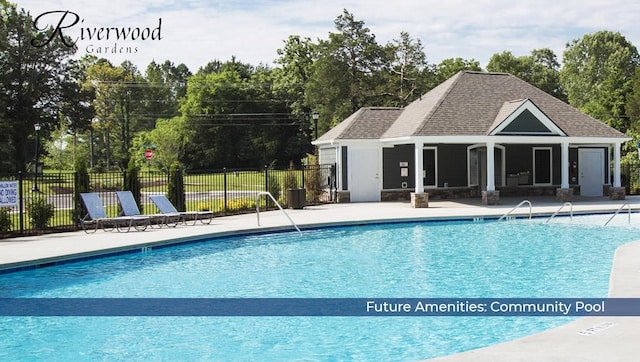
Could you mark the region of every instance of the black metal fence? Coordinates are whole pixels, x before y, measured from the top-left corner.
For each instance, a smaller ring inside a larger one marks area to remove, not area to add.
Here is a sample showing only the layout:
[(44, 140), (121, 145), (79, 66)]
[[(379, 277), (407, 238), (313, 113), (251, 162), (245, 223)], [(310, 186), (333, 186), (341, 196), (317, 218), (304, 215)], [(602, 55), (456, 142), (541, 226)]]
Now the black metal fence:
[[(334, 202), (336, 186), (335, 179), (335, 165), (311, 165), (296, 169), (276, 169), (268, 167), (261, 169), (229, 169), (185, 172), (181, 174), (185, 210), (209, 210), (220, 216), (233, 214), (255, 212), (257, 199), (261, 208), (272, 208), (276, 206), (264, 196), (259, 196), (261, 192), (270, 192), (283, 208), (289, 206), (291, 190), (304, 189), (305, 203), (309, 205)], [(76, 210), (81, 204), (75, 199), (76, 191), (76, 173), (72, 172), (34, 174), (0, 175), (0, 237), (10, 237), (48, 232), (78, 230), (78, 215), (84, 215), (84, 210)], [(121, 172), (89, 173), (89, 191), (98, 193), (109, 216), (118, 216), (120, 211), (115, 191), (124, 190), (126, 173)], [(141, 213), (146, 214), (154, 214), (158, 212), (147, 196), (157, 194), (169, 194), (172, 172), (138, 171), (138, 177), (141, 187)], [(37, 219), (48, 207), (52, 213), (47, 225), (38, 225)], [(18, 202), (10, 206), (11, 202), (11, 190), (15, 190)]]

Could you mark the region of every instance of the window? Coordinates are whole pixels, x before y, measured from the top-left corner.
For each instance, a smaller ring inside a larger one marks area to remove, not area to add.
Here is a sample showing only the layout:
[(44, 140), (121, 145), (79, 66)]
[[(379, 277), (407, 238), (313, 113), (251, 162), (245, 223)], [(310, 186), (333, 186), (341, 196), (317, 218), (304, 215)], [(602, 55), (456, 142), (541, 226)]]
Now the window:
[(533, 147), (533, 177), (534, 185), (552, 185), (552, 147)]

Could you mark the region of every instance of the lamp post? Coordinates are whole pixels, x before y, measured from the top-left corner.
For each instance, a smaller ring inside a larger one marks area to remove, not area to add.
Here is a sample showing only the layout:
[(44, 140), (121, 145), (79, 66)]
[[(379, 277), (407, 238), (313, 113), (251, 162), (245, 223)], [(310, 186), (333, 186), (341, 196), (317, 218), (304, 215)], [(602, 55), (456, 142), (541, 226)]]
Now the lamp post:
[(318, 124), (319, 114), (317, 111), (313, 111), (312, 114), (312, 118), (314, 121), (314, 140), (318, 138)]
[(34, 184), (32, 188), (33, 193), (34, 192), (39, 192), (38, 183), (37, 185), (38, 177), (39, 153), (39, 132), (41, 129), (41, 124), (37, 123), (33, 125), (36, 132), (35, 151), (35, 169)]

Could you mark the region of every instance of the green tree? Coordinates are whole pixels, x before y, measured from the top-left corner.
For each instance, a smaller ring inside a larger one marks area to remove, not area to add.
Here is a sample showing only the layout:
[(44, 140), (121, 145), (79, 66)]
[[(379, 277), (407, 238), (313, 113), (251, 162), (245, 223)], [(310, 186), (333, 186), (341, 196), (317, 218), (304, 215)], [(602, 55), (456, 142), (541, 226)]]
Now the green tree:
[[(178, 163), (181, 158), (183, 158), (188, 136), (185, 117), (179, 116), (169, 119), (158, 119), (155, 128), (150, 131), (143, 131), (138, 134), (133, 142), (131, 153), (132, 157), (139, 166), (148, 165), (163, 170), (169, 170), (171, 165)], [(145, 149), (151, 147), (154, 151), (154, 157), (150, 160), (144, 159), (144, 153)]]
[(529, 83), (562, 100), (567, 100), (560, 85), (559, 72), (560, 65), (554, 52), (547, 48), (532, 50), (531, 55), (516, 57), (509, 51), (494, 54), (491, 58), (487, 66), (487, 70), (491, 72), (502, 72), (512, 74)]
[[(41, 29), (42, 24), (35, 24), (29, 13), (4, 0), (0, 0), (0, 76), (0, 129), (3, 133), (4, 137), (0, 147), (0, 171), (9, 171), (13, 172), (26, 169), (27, 163), (34, 154), (34, 124), (39, 123), (43, 126), (40, 132), (41, 139), (46, 139), (58, 120), (58, 114), (79, 107), (80, 97), (70, 58), (75, 53), (75, 48), (67, 46), (59, 37), (49, 37), (50, 29)], [(76, 117), (72, 121), (80, 121)]]
[(300, 153), (291, 154), (294, 150), (289, 146), (296, 143), (298, 129), (295, 117), (292, 117), (285, 101), (279, 100), (273, 95), (273, 73), (267, 67), (255, 67), (233, 60), (223, 63), (215, 62), (205, 67), (189, 78), (187, 92), (181, 103), (181, 112), (186, 120), (187, 140), (181, 162), (191, 169), (200, 169), (230, 167), (256, 167), (274, 162), (287, 164), (293, 155), (300, 159)]
[(601, 31), (592, 34), (586, 34), (580, 39), (576, 39), (568, 43), (564, 53), (563, 66), (560, 72), (560, 78), (571, 105), (623, 132), (627, 131), (631, 125), (625, 111), (626, 99), (632, 90), (632, 78), (640, 60), (636, 47), (629, 42), (624, 36), (617, 32)]
[(319, 133), (323, 133), (363, 106), (372, 105), (382, 96), (376, 92), (383, 79), (380, 75), (383, 66), (386, 62), (384, 49), (376, 42), (375, 35), (364, 25), (364, 21), (356, 20), (353, 15), (344, 9), (342, 14), (338, 16), (334, 22), (337, 32), (329, 34), (329, 40), (321, 40), (318, 46), (319, 56), (313, 67), (313, 76), (308, 84), (307, 93), (307, 101), (319, 110), (321, 117), (319, 123)]
[(294, 142), (289, 143), (289, 154), (294, 154), (299, 150), (304, 153), (311, 151), (310, 144), (310, 137), (313, 133), (314, 126), (309, 119), (314, 107), (308, 103), (307, 94), (307, 86), (313, 74), (313, 65), (317, 57), (317, 45), (308, 38), (302, 38), (296, 35), (292, 35), (286, 40), (283, 48), (277, 50), (279, 57), (275, 62), (281, 66), (273, 70), (273, 91), (276, 98), (284, 101), (292, 116), (298, 124), (299, 138)]
[(464, 58), (450, 58), (442, 60), (436, 67), (436, 72), (437, 84), (441, 83), (450, 78), (459, 72), (464, 70), (473, 71), (481, 71), (480, 63), (474, 59), (468, 60), (462, 59)]
[(386, 50), (389, 54), (386, 58), (389, 62), (386, 67), (386, 71), (388, 74), (389, 81), (385, 83), (385, 91), (390, 91), (391, 99), (391, 105), (402, 107), (406, 105), (423, 93), (429, 90), (432, 86), (434, 73), (432, 67), (429, 67), (422, 43), (419, 39), (414, 39), (406, 32), (401, 32), (399, 39), (394, 39), (386, 46)]

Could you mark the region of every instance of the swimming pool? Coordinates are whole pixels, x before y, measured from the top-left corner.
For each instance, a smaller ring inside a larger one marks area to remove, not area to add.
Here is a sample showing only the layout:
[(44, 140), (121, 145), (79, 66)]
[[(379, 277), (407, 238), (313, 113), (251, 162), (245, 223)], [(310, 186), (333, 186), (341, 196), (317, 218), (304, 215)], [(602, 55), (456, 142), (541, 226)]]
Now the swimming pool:
[[(492, 297), (606, 297), (613, 252), (622, 243), (638, 239), (638, 229), (626, 227), (599, 227), (580, 224), (579, 217), (573, 223), (558, 219), (548, 226), (539, 221), (475, 222), (459, 221), (385, 224), (305, 230), (302, 237), (292, 233), (230, 237), (122, 256), (105, 258), (7, 274), (0, 276), (0, 297), (214, 297), (379, 298)], [(51, 360), (140, 359), (219, 360), (416, 360), (444, 355), (489, 345), (544, 330), (568, 322), (568, 318), (395, 317), (391, 318), (341, 317), (120, 317), (98, 318), (0, 317), (0, 358), (20, 357)]]

